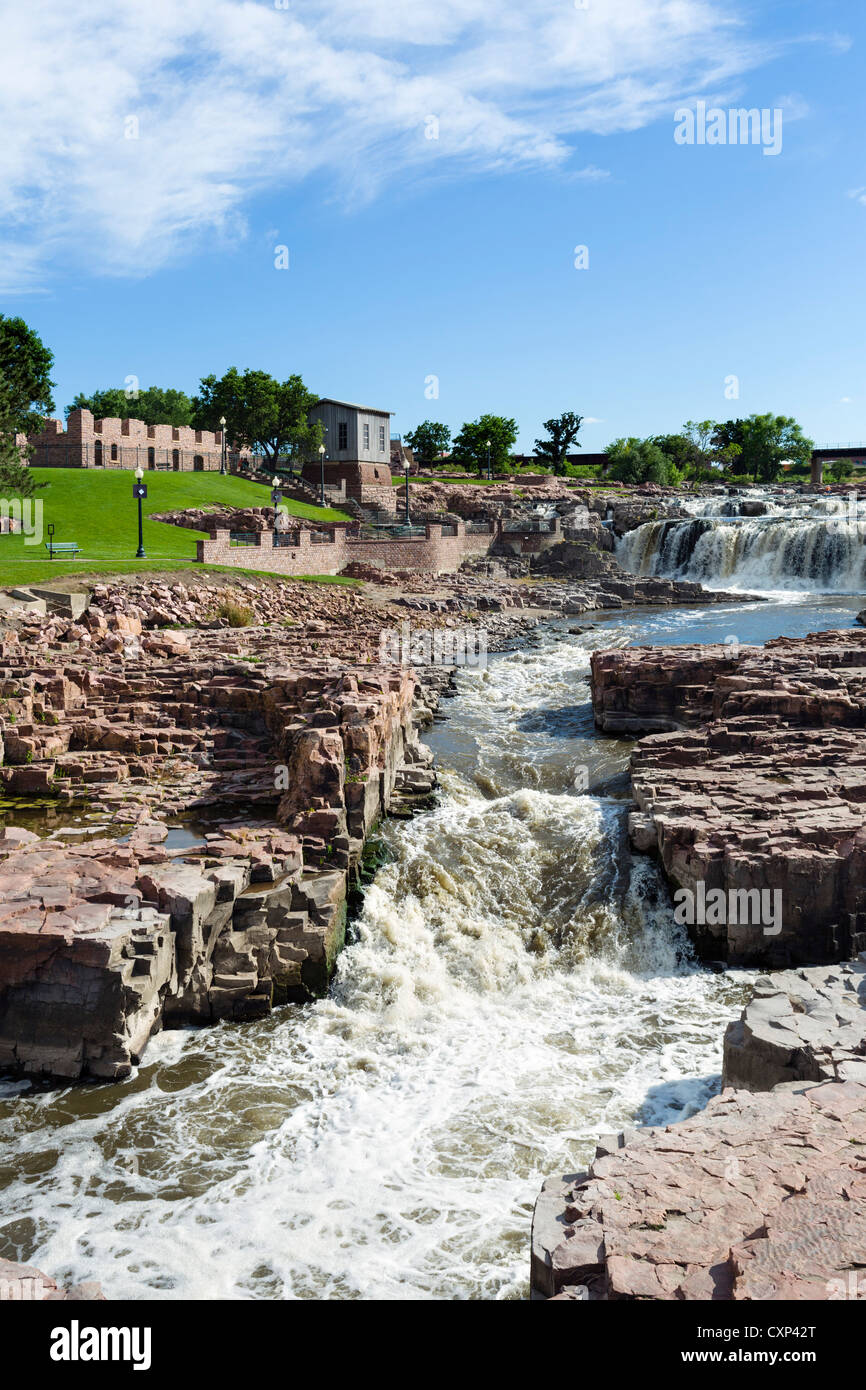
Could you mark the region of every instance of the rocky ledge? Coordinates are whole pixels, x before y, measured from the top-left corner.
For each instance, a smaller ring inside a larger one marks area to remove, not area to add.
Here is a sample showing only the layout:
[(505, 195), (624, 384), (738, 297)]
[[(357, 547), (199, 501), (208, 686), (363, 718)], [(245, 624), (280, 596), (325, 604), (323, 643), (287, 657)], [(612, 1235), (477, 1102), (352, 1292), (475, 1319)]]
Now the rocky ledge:
[(534, 1297), (589, 1300), (824, 1300), (863, 1296), (861, 1272), (866, 1260), (866, 1087), (851, 1080), (759, 1094), (730, 1089), (712, 1099), (702, 1112), (675, 1125), (633, 1130), (601, 1142), (589, 1170), (549, 1181), (536, 1205), (532, 1236), (532, 1287)]
[(729, 1024), (724, 1041), (723, 1085), (762, 1091), (790, 1083), (834, 1080), (855, 1081), (866, 1086), (866, 955), (857, 960), (831, 967), (811, 967), (758, 978), (740, 1020)]
[(780, 967), (848, 959), (866, 946), (866, 633), (855, 630), (776, 640), (761, 648), (666, 647), (594, 653), (592, 660), (592, 690), (596, 724), (607, 732), (636, 733), (647, 730), (676, 730), (641, 739), (631, 757), (631, 780), (636, 809), (629, 827), (635, 850), (656, 852), (673, 887), (690, 895), (685, 909), (723, 894), (724, 908), (683, 915), (700, 956), (736, 964)]

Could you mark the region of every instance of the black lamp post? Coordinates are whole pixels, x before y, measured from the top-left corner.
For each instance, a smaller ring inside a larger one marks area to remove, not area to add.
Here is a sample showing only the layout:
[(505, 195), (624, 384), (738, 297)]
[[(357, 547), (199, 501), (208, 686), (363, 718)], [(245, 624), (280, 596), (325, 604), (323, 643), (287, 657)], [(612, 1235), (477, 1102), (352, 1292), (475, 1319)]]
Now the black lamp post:
[(486, 442), (487, 454), (487, 480), (491, 481), (491, 456), (490, 452), (491, 442), (488, 438)]
[(143, 471), (139, 465), (135, 472), (135, 482), (133, 486), (133, 497), (138, 501), (138, 549), (136, 553), (136, 558), (146, 558), (143, 543), (143, 529), (142, 500), (147, 497), (147, 486), (143, 482)]
[(404, 464), (405, 472), (405, 500), (406, 522), (407, 526), (410, 525), (410, 497), (409, 488), (410, 466), (407, 459)]
[(226, 460), (226, 421), (225, 417), (220, 417), (221, 435), (221, 464), (220, 471), (221, 475), (225, 475), (227, 471)]
[(324, 471), (325, 447), (323, 443), (319, 448), (321, 474), (320, 497), (320, 506), (325, 507), (325, 478)]
[(274, 533), (277, 533), (278, 508), (282, 498), (282, 493), (279, 487), (279, 478), (275, 475), (272, 480), (271, 500), (274, 506)]

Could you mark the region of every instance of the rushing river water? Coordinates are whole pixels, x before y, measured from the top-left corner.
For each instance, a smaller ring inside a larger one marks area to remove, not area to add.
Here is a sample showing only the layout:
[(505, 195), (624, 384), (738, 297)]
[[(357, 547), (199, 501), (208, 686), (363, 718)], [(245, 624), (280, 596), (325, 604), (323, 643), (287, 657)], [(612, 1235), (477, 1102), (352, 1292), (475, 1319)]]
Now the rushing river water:
[(866, 585), (866, 502), (853, 492), (845, 497), (799, 494), (755, 489), (730, 497), (688, 499), (682, 504), (691, 519), (650, 521), (626, 534), (617, 542), (617, 557), (630, 572), (699, 580), (710, 587), (736, 588), (761, 592), (785, 590), (861, 593)]
[[(491, 658), (487, 671), (463, 672), (447, 721), (427, 735), (438, 756), (443, 790), (435, 810), (384, 828), (390, 856), (370, 887), (329, 996), (307, 1007), (279, 1009), (265, 1022), (163, 1034), (153, 1041), (138, 1072), (124, 1083), (44, 1091), (8, 1081), (0, 1091), (0, 1255), (34, 1262), (57, 1277), (100, 1278), (110, 1298), (513, 1298), (527, 1295), (530, 1211), (543, 1178), (590, 1159), (597, 1135), (632, 1121), (667, 1122), (700, 1107), (718, 1084), (723, 1027), (738, 1011), (748, 977), (696, 969), (650, 860), (629, 855), (623, 836), (623, 777), (629, 744), (595, 736), (588, 701), (589, 651), (636, 642), (749, 641), (851, 624), (858, 602), (839, 600), (613, 615), (583, 636), (555, 624), (522, 650)], [(588, 768), (589, 794), (574, 789), (577, 769)]]

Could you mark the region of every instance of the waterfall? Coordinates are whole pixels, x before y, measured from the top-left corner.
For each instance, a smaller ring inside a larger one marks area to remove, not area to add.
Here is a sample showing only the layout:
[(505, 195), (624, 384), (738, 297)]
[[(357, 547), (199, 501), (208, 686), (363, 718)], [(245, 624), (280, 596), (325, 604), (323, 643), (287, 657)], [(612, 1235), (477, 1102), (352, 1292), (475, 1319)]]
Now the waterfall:
[[(756, 494), (752, 499), (698, 499), (691, 502), (692, 519), (651, 521), (622, 536), (617, 546), (617, 559), (631, 573), (695, 580), (709, 585), (762, 590), (809, 590), (823, 592), (856, 592), (866, 588), (866, 511), (857, 498), (802, 498), (786, 506)], [(760, 506), (767, 514), (748, 515)]]

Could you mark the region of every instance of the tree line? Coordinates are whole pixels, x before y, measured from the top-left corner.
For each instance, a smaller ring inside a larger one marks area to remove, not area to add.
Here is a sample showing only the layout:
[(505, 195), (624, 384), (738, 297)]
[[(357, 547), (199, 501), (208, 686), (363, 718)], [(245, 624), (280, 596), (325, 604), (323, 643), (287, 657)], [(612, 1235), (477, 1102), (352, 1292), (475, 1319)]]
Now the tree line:
[[(218, 431), (224, 418), (227, 436), (238, 444), (261, 451), (268, 467), (283, 459), (299, 462), (314, 457), (322, 441), (322, 425), (309, 423), (308, 413), (319, 398), (296, 373), (281, 382), (265, 371), (231, 368), (221, 376), (204, 376), (195, 397), (173, 388), (149, 387), (133, 391), (113, 387), (77, 395), (65, 411), (86, 407), (98, 418), (135, 416), (147, 423)], [(795, 476), (808, 472), (813, 445), (794, 418), (768, 413), (723, 421), (687, 421), (679, 433), (615, 439), (608, 445), (606, 475), (630, 484), (729, 481), (765, 483), (778, 479), (784, 462)], [(51, 352), (23, 319), (0, 316), (0, 487), (27, 486), (26, 466), (21, 463), (14, 442), (16, 433), (36, 433), (54, 410)], [(404, 435), (422, 469), (453, 468), (491, 475), (513, 472), (518, 425), (513, 418), (487, 413), (465, 423), (453, 437), (447, 424), (426, 419)], [(533, 446), (538, 469), (561, 475), (585, 475), (594, 471), (568, 458), (582, 447), (578, 437), (584, 417), (571, 410), (543, 422), (542, 433)], [(827, 472), (839, 482), (852, 474), (851, 462), (838, 461)]]

